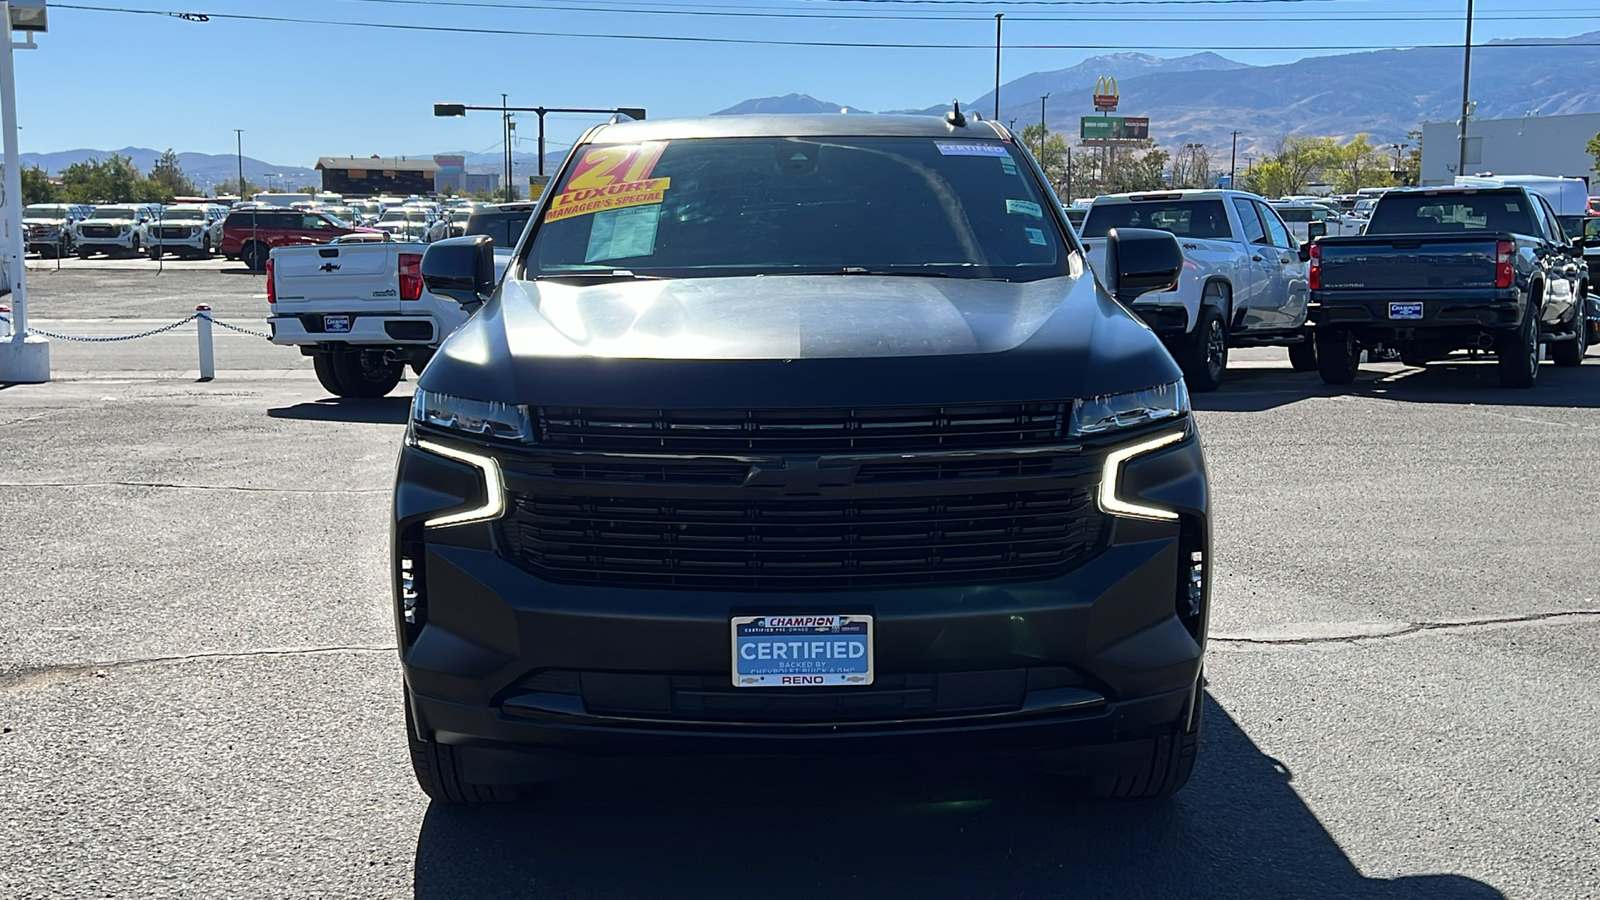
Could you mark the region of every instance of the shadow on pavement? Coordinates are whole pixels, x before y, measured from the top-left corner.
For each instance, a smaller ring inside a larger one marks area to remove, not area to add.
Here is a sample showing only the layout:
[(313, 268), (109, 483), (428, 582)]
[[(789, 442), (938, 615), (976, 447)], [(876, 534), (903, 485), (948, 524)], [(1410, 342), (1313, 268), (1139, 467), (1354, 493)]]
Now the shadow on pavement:
[(1592, 363), (1567, 370), (1548, 363), (1541, 365), (1536, 385), (1529, 389), (1500, 388), (1493, 356), (1472, 360), (1461, 354), (1419, 369), (1388, 362), (1363, 366), (1354, 384), (1342, 387), (1324, 385), (1316, 373), (1294, 373), (1286, 364), (1281, 368), (1230, 368), (1220, 389), (1214, 392), (1191, 394), (1193, 408), (1205, 411), (1260, 412), (1288, 405), (1310, 398), (1348, 395), (1381, 398), (1400, 402), (1525, 407), (1600, 408), (1600, 367)]
[(433, 804), (424, 818), (415, 859), (415, 897), (424, 900), (451, 898), (762, 898), (778, 896), (909, 898), (1111, 897), (1122, 898), (1324, 898), (1494, 900), (1501, 892), (1464, 876), (1429, 874), (1388, 880), (1364, 878), (1291, 787), (1292, 775), (1258, 748), (1209, 696), (1204, 743), (1195, 778), (1174, 801), (1118, 807), (1073, 803), (1059, 798), (1047, 781), (1017, 773), (1002, 781), (981, 774), (936, 780), (905, 773), (897, 780), (865, 777), (848, 762), (774, 761), (755, 782), (724, 780), (692, 761), (665, 779), (565, 785), (541, 801), (511, 807), (462, 809)]
[(274, 418), (373, 424), (406, 424), (412, 399), (407, 396), (392, 396), (374, 399), (331, 398), (296, 404), (292, 406), (269, 408), (266, 415)]

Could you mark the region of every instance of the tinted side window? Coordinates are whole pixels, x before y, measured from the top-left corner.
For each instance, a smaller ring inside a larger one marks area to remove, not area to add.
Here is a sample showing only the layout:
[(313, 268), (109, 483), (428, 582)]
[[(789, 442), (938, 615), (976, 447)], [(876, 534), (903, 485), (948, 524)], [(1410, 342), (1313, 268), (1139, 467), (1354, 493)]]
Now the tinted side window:
[(1261, 203), (1256, 203), (1257, 210), (1268, 231), (1270, 238), (1270, 243), (1276, 247), (1288, 249), (1294, 247), (1294, 242), (1286, 227), (1278, 217), (1276, 211)]
[(1559, 219), (1555, 214), (1544, 195), (1537, 195), (1537, 208), (1546, 230), (1554, 241), (1564, 244), (1568, 242)]
[(1236, 197), (1232, 201), (1239, 217), (1244, 231), (1244, 238), (1248, 243), (1261, 244), (1267, 243), (1266, 233), (1256, 212), (1253, 203), (1246, 198)]

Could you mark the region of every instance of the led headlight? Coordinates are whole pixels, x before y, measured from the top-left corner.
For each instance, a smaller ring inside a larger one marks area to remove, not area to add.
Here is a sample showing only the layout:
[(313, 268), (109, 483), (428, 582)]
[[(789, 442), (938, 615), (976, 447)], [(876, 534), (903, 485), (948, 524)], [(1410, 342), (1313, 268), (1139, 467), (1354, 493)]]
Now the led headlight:
[(526, 407), (498, 402), (474, 400), (418, 389), (413, 396), (412, 420), (419, 424), (458, 432), (463, 434), (507, 441), (528, 442), (532, 437), (531, 421)]
[(1088, 398), (1075, 401), (1069, 431), (1069, 437), (1095, 436), (1169, 420), (1180, 419), (1190, 413), (1190, 403), (1185, 383), (1181, 380), (1175, 382), (1137, 391)]

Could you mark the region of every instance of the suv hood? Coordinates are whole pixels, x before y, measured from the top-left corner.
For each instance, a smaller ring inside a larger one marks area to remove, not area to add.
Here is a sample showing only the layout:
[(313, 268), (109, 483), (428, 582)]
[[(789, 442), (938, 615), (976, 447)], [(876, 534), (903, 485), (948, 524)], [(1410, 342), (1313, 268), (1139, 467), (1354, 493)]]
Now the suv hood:
[(101, 225), (132, 225), (136, 221), (132, 218), (104, 218), (97, 217), (81, 220), (77, 224), (84, 225), (92, 224)]
[(57, 218), (28, 217), (22, 220), (23, 226), (46, 225), (63, 226), (67, 221), (65, 217)]
[(629, 406), (741, 406), (881, 405), (1069, 398), (1135, 390), (1179, 379), (1178, 369), (1152, 332), (1103, 293), (1087, 273), (1026, 283), (894, 276), (773, 276), (573, 283), (504, 281), (498, 296), (447, 340), (419, 383), (424, 388), (478, 399), (531, 404)]

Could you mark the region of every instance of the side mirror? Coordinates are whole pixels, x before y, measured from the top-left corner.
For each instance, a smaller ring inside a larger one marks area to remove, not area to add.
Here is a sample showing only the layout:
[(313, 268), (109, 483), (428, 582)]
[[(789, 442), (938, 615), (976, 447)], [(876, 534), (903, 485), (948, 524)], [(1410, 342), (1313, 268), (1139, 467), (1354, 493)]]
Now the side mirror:
[(452, 298), (468, 311), (474, 310), (492, 295), (495, 283), (495, 270), (492, 240), (486, 235), (448, 239), (430, 244), (424, 254), (420, 270), (428, 292)]
[(1184, 263), (1183, 254), (1175, 237), (1167, 232), (1153, 229), (1112, 228), (1107, 235), (1104, 277), (1110, 282), (1107, 286), (1118, 300), (1128, 303), (1147, 292), (1169, 290), (1177, 285)]
[(1313, 240), (1326, 236), (1328, 229), (1327, 221), (1315, 221), (1308, 224), (1308, 236)]
[(1311, 258), (1311, 249), (1312, 243), (1309, 241), (1299, 244), (1298, 251), (1298, 257), (1301, 262), (1308, 263)]

